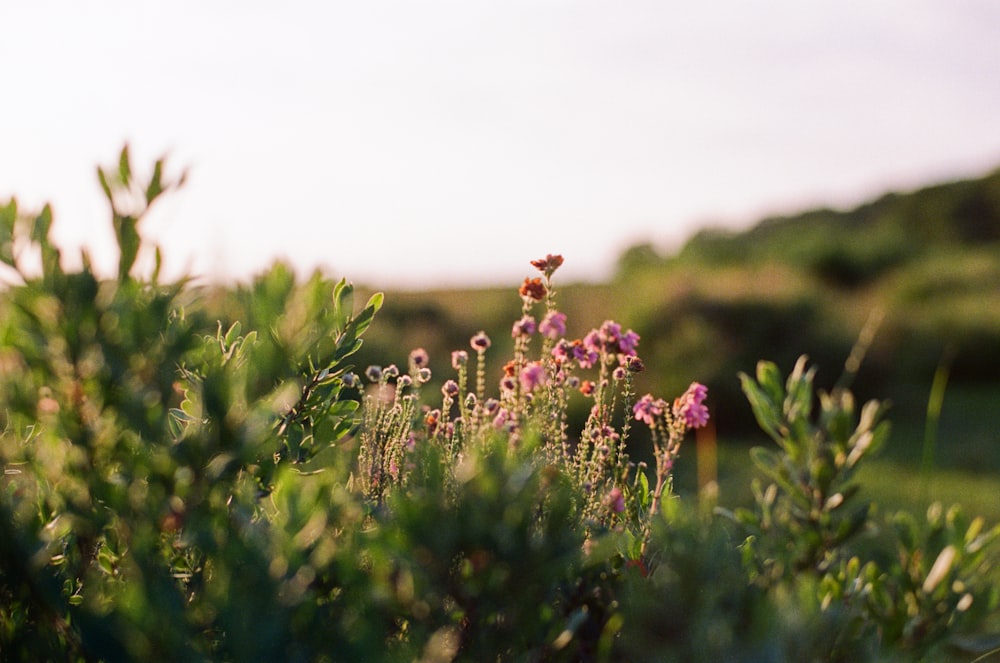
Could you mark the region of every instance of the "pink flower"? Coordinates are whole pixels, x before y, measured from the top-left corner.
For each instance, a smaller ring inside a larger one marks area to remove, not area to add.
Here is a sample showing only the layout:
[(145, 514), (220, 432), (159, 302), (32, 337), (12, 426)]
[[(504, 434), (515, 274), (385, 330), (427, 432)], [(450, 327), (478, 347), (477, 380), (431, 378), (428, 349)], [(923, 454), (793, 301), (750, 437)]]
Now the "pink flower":
[(527, 337), (531, 336), (536, 331), (536, 321), (531, 315), (526, 315), (514, 323), (512, 330), (512, 337), (517, 338), (522, 336)]
[(626, 356), (634, 356), (636, 353), (636, 349), (640, 338), (638, 334), (632, 330), (630, 328), (625, 334), (621, 336), (618, 342), (619, 351)]
[(442, 392), (445, 397), (453, 398), (457, 396), (459, 392), (459, 387), (457, 383), (453, 380), (447, 380), (442, 387)]
[(598, 337), (605, 348), (611, 349), (617, 346), (621, 338), (621, 325), (611, 320), (607, 320), (602, 324), (598, 333)]
[(563, 338), (556, 343), (551, 352), (553, 358), (560, 362), (569, 358), (572, 353), (572, 346), (569, 341)]
[(566, 315), (558, 311), (549, 311), (539, 326), (539, 330), (542, 334), (551, 339), (556, 339), (566, 334)]
[(411, 372), (414, 368), (418, 369), (427, 366), (429, 361), (429, 356), (425, 349), (421, 348), (417, 348), (412, 350), (409, 356), (409, 363), (411, 367)]
[(625, 509), (625, 502), (624, 495), (621, 489), (614, 486), (604, 498), (604, 502), (614, 513), (622, 513)]
[(523, 390), (528, 393), (532, 392), (538, 386), (545, 384), (546, 380), (546, 374), (544, 366), (538, 362), (532, 362), (524, 367), (521, 371), (519, 378)]
[(588, 347), (586, 339), (582, 342), (578, 340), (573, 342), (571, 345), (572, 356), (578, 363), (580, 367), (586, 369), (592, 367), (599, 359), (599, 355), (598, 351), (592, 348)]
[(632, 409), (636, 420), (642, 421), (651, 426), (654, 425), (655, 421), (658, 416), (662, 415), (665, 404), (661, 399), (654, 399), (650, 394), (646, 394), (636, 402)]
[(491, 341), (488, 335), (484, 331), (480, 331), (473, 336), (470, 342), (472, 348), (478, 351), (485, 351), (490, 347)]
[(466, 365), (468, 361), (468, 353), (463, 350), (456, 350), (451, 353), (451, 360), (453, 368), (457, 370)]
[(683, 395), (676, 399), (673, 408), (674, 414), (684, 420), (689, 428), (699, 428), (705, 426), (709, 419), (709, 410), (703, 403), (707, 395), (707, 387), (694, 381)]

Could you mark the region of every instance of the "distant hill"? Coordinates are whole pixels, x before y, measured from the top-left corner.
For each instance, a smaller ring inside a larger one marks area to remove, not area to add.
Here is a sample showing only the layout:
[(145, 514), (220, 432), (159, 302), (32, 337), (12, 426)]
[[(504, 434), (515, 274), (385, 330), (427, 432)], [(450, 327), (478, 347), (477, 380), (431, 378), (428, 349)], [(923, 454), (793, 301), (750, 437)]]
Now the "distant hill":
[(711, 265), (758, 264), (762, 262), (785, 263), (811, 272), (835, 285), (855, 287), (871, 281), (886, 270), (943, 248), (976, 247), (1000, 242), (1000, 168), (984, 177), (940, 184), (905, 193), (891, 193), (850, 210), (816, 209), (789, 216), (765, 218), (748, 230), (740, 232), (716, 229), (705, 229), (693, 236), (676, 256), (659, 256), (646, 243), (625, 251), (618, 263), (621, 272), (673, 261)]
[[(850, 210), (815, 209), (788, 216), (766, 218), (742, 233), (709, 228), (695, 235), (674, 255), (660, 255), (648, 244), (634, 246), (621, 255), (615, 280), (634, 294), (623, 301), (619, 315), (643, 335), (644, 353), (671, 387), (695, 374), (715, 384), (716, 403), (732, 413), (727, 420), (739, 428), (752, 423), (741, 403), (736, 372), (751, 372), (758, 358), (773, 359), (788, 368), (802, 352), (816, 360), (830, 384), (835, 381), (867, 321), (881, 315), (881, 322), (854, 384), (861, 395), (890, 397), (897, 403), (896, 414), (916, 426), (923, 425), (927, 395), (936, 369), (947, 369), (953, 395), (970, 388), (979, 394), (977, 402), (993, 402), (990, 411), (1000, 413), (1000, 169), (981, 178), (939, 184), (904, 193), (890, 193)], [(993, 414), (976, 435), (999, 441), (1000, 414)], [(983, 422), (983, 412), (966, 412), (967, 417)]]

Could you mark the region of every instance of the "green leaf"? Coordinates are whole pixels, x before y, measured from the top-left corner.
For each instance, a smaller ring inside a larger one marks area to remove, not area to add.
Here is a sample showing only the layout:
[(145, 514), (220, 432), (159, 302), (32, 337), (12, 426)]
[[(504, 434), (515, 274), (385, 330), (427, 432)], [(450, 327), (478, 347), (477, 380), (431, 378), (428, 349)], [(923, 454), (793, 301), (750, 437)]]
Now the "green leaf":
[(112, 190), (108, 181), (106, 173), (103, 168), (99, 167), (97, 169), (98, 177), (101, 187), (106, 197), (112, 204), (114, 203)]
[(136, 260), (141, 242), (141, 238), (137, 229), (137, 219), (130, 215), (119, 215), (116, 212), (115, 217), (116, 234), (120, 252), (119, 265), (119, 280), (123, 281), (127, 279)]
[(780, 455), (771, 449), (762, 447), (753, 447), (750, 451), (750, 457), (755, 466), (765, 475), (775, 481), (785, 481), (784, 464)]
[(379, 292), (372, 295), (369, 299), (366, 305), (365, 309), (372, 309), (372, 315), (378, 312), (377, 311), (381, 309), (384, 299), (384, 293)]
[(756, 378), (758, 383), (774, 404), (780, 404), (784, 399), (784, 391), (780, 372), (777, 367), (773, 362), (765, 361), (759, 361), (756, 368)]
[(232, 347), (240, 337), (242, 329), (241, 323), (237, 320), (231, 325), (224, 338), (224, 344), (226, 348)]
[(128, 186), (131, 181), (131, 177), (132, 175), (130, 162), (129, 149), (127, 143), (123, 148), (120, 154), (118, 169), (119, 180), (123, 185)]
[(46, 245), (48, 242), (48, 238), (52, 223), (53, 216), (50, 204), (46, 204), (41, 212), (34, 220), (32, 226), (31, 239), (41, 245)]
[(13, 245), (14, 229), (17, 218), (17, 204), (15, 199), (11, 198), (6, 205), (0, 206), (0, 261), (4, 262), (12, 267), (16, 266), (13, 250)]
[(334, 288), (333, 294), (334, 316), (334, 322), (336, 330), (340, 331), (344, 329), (350, 319), (353, 312), (353, 286), (344, 279), (341, 279)]
[(154, 200), (163, 192), (162, 180), (163, 160), (159, 158), (154, 165), (154, 170), (150, 180), (146, 188), (145, 195), (147, 205), (151, 205)]
[(854, 510), (849, 517), (841, 521), (837, 527), (836, 538), (838, 542), (843, 542), (852, 537), (860, 531), (868, 521), (870, 513), (870, 505), (866, 504)]
[(780, 432), (782, 418), (775, 403), (755, 381), (745, 374), (739, 373), (742, 388), (761, 429), (776, 441), (780, 443), (782, 436)]

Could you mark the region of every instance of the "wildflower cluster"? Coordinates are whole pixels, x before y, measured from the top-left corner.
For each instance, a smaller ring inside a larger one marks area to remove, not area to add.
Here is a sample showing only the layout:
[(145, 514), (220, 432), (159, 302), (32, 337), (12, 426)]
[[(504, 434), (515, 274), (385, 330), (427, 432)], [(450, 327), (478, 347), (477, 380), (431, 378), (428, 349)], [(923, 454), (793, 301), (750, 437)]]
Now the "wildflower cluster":
[[(469, 349), (455, 350), (450, 357), (454, 375), (444, 380), (439, 400), (431, 404), (419, 400), (419, 385), (429, 380), (427, 354), (422, 348), (411, 352), (410, 371), (420, 371), (421, 379), (369, 369), (372, 386), (366, 399), (359, 470), (371, 496), (378, 498), (389, 485), (407, 483), (407, 452), (423, 445), (437, 445), (453, 472), (466, 450), (501, 436), (514, 449), (530, 438), (543, 462), (562, 468), (578, 488), (579, 512), (586, 529), (626, 526), (649, 534), (642, 521), (655, 513), (663, 492), (669, 488), (670, 469), (686, 432), (707, 422), (706, 387), (696, 383), (669, 408), (664, 400), (647, 395), (636, 401), (632, 379), (645, 368), (637, 353), (640, 335), (610, 319), (580, 337), (567, 337), (567, 315), (558, 309), (552, 277), (564, 260), (552, 254), (531, 263), (543, 275), (526, 278), (518, 290), (522, 305), (519, 318), (512, 324), (513, 356), (501, 366), (496, 382), (491, 385), (486, 357), (493, 341), (481, 330), (470, 339)], [(656, 490), (650, 495), (643, 467), (630, 460), (627, 447), (634, 419), (650, 427), (656, 461)], [(589, 413), (581, 430), (571, 432), (568, 413), (571, 398), (589, 401)], [(470, 363), (474, 364), (475, 384), (471, 389), (468, 385)]]

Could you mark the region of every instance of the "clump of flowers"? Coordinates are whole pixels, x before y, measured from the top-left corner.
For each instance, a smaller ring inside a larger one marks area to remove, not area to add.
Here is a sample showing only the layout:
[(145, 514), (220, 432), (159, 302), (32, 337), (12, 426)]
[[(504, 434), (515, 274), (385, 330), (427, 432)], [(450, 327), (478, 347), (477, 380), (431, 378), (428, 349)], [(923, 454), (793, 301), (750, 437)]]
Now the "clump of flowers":
[[(696, 382), (672, 404), (648, 394), (636, 399), (632, 380), (644, 367), (638, 355), (639, 334), (610, 319), (579, 337), (567, 337), (567, 315), (558, 309), (553, 276), (564, 261), (561, 256), (550, 254), (531, 263), (542, 275), (525, 278), (518, 290), (522, 305), (520, 317), (512, 323), (513, 357), (498, 365), (496, 381), (489, 379), (487, 356), (493, 342), (483, 330), (470, 337), (469, 350), (453, 350), (450, 363), (455, 375), (443, 381), (439, 404), (418, 404), (419, 386), (427, 382), (429, 358), (422, 348), (412, 351), (408, 367), (414, 378), (405, 380), (395, 370), (370, 368), (366, 374), (375, 385), (368, 395), (362, 436), (361, 471), (372, 495), (380, 496), (388, 484), (406, 482), (406, 450), (422, 444), (436, 444), (449, 452), (443, 456), (456, 465), (467, 448), (503, 434), (513, 449), (528, 435), (538, 439), (537, 452), (541, 461), (561, 468), (578, 487), (580, 521), (589, 532), (611, 527), (629, 527), (648, 537), (648, 519), (670, 487), (671, 468), (686, 432), (707, 423), (706, 388)], [(652, 493), (639, 487), (647, 483), (643, 467), (631, 462), (627, 449), (634, 420), (649, 426), (654, 447), (656, 486)], [(570, 432), (568, 412), (571, 398), (589, 401), (589, 414), (580, 432)], [(475, 363), (475, 386), (468, 388), (470, 364)]]

